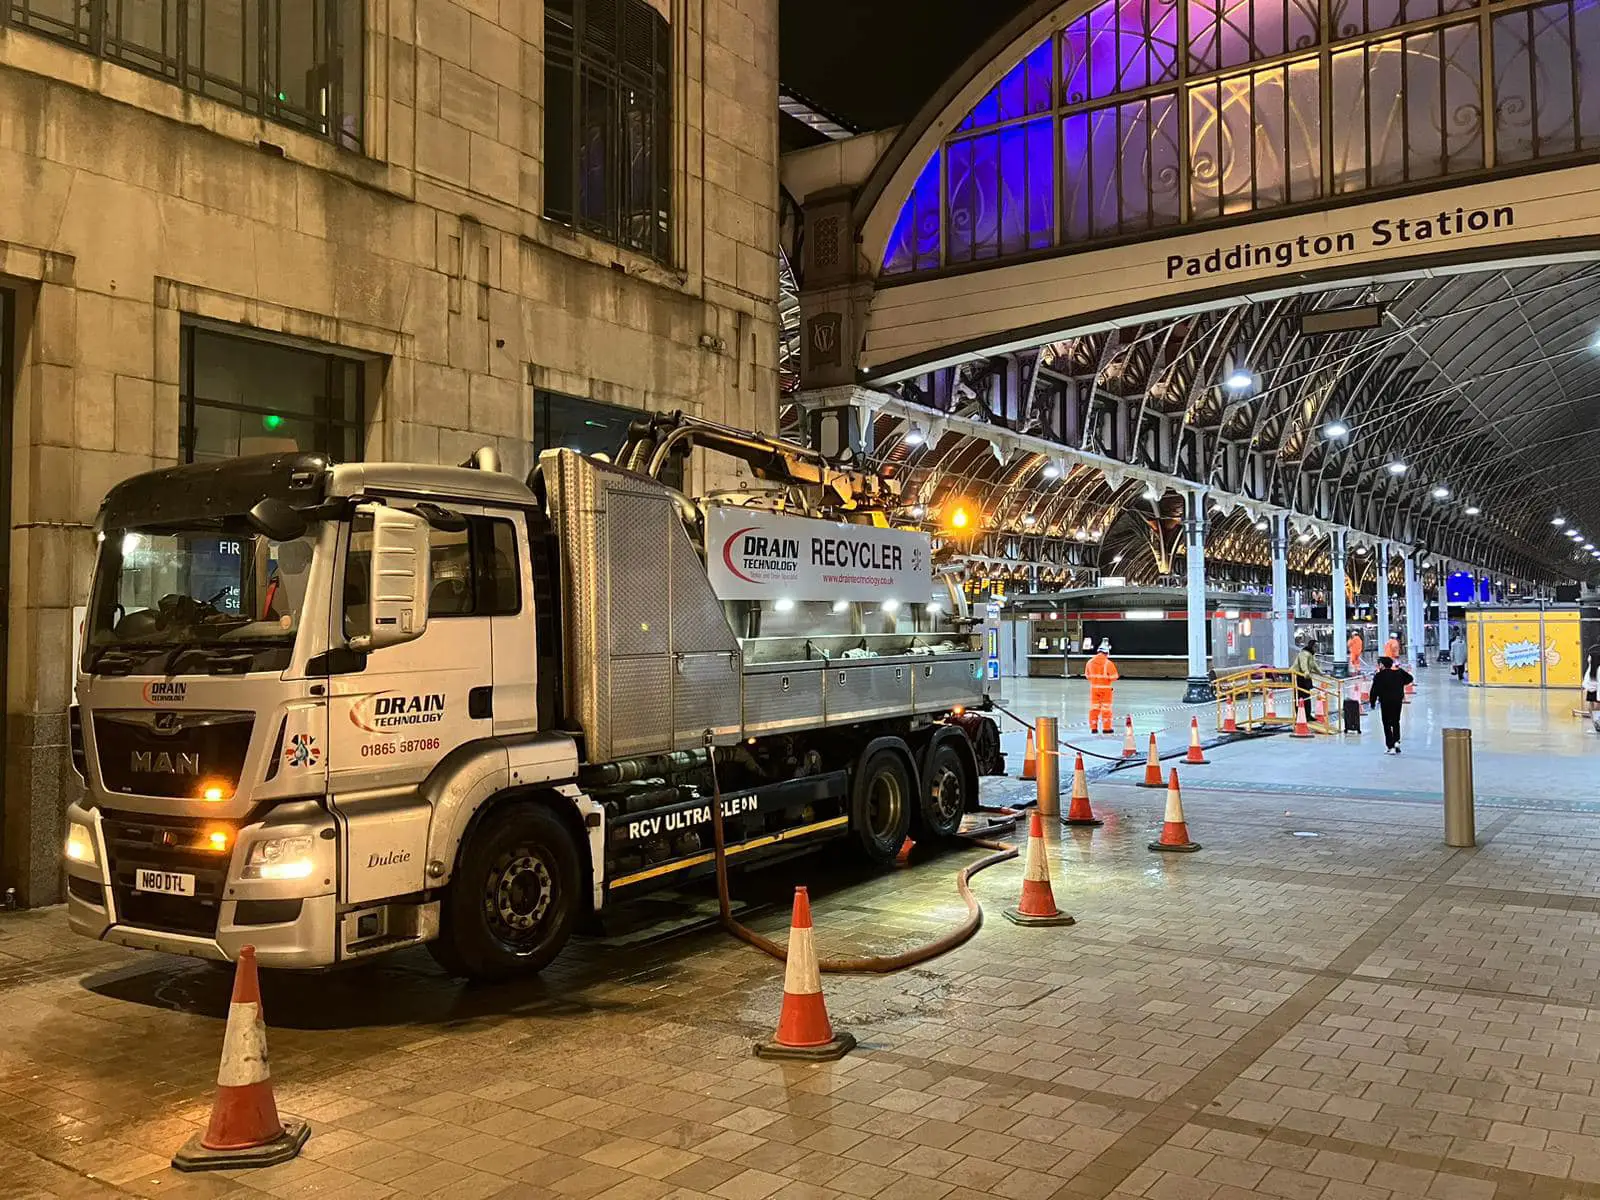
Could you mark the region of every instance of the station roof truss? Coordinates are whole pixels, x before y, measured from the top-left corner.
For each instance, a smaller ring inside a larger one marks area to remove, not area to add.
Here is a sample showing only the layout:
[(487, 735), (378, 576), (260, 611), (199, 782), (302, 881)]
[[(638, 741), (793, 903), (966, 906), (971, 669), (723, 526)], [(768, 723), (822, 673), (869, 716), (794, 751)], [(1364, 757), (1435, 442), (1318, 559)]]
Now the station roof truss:
[[(973, 555), (1045, 565), (1047, 581), (1069, 585), (1107, 574), (1145, 583), (1176, 579), (1182, 570), (1184, 491), (1208, 493), (1208, 567), (1219, 580), (1256, 583), (1270, 570), (1266, 518), (1280, 512), (1291, 522), (1290, 571), (1327, 579), (1332, 528), (1350, 531), (1349, 574), (1369, 587), (1376, 571), (1355, 550), (1380, 541), (1530, 582), (1588, 577), (1596, 561), (1550, 520), (1557, 509), (1579, 530), (1600, 531), (1600, 492), (1585, 483), (1600, 466), (1600, 349), (1596, 345), (1600, 262), (1548, 262), (1340, 287), (1105, 331), (942, 369), (862, 395), (871, 414), (856, 449), (872, 467), (900, 477), (906, 507), (896, 518), (968, 541)], [(1376, 310), (1371, 328), (1306, 333), (1304, 318)], [(963, 530), (950, 527), (958, 507), (966, 512)]]

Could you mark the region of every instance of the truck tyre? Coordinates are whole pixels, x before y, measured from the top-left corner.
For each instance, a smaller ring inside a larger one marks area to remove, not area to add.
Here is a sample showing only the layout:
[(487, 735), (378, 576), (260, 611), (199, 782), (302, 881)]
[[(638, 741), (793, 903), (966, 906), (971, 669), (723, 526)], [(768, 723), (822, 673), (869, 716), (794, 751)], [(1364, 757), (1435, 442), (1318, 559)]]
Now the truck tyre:
[(959, 833), (963, 817), (970, 805), (968, 773), (964, 759), (949, 739), (934, 747), (927, 761), (923, 781), (923, 794), (913, 824), (914, 838), (924, 842), (950, 839)]
[(883, 865), (893, 862), (909, 834), (913, 811), (918, 806), (905, 756), (894, 749), (884, 747), (869, 753), (856, 771), (852, 787), (850, 818), (850, 829), (864, 855), (872, 862)]
[(572, 837), (556, 814), (539, 804), (518, 804), (488, 815), (468, 841), (442, 905), (440, 938), (428, 945), (437, 961), (450, 973), (478, 980), (503, 980), (537, 973), (555, 958), (569, 938), (581, 907), (579, 894), (580, 862)]

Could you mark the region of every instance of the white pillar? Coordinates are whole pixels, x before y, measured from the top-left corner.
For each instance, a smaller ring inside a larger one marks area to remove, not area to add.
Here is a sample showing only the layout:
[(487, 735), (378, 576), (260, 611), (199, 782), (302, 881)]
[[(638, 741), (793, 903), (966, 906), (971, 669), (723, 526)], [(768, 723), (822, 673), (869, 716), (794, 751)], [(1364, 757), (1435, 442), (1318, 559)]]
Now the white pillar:
[(1403, 558), (1404, 574), (1406, 641), (1406, 652), (1414, 664), (1420, 667), (1425, 665), (1423, 593), (1414, 555), (1408, 552)]
[(1377, 642), (1376, 653), (1383, 653), (1383, 648), (1389, 640), (1391, 631), (1388, 584), (1388, 543), (1380, 541), (1376, 548), (1376, 580), (1375, 603), (1377, 614)]
[(1347, 535), (1344, 529), (1334, 529), (1330, 535), (1330, 554), (1332, 564), (1330, 594), (1330, 612), (1333, 624), (1334, 654), (1334, 676), (1343, 678), (1349, 675), (1346, 587), (1346, 565)]
[(1207, 633), (1210, 620), (1206, 592), (1205, 553), (1206, 521), (1204, 492), (1198, 490), (1185, 493), (1185, 529), (1187, 556), (1187, 605), (1188, 677), (1184, 703), (1197, 703), (1214, 699), (1215, 691), (1210, 681), (1207, 651)]
[(1290, 666), (1292, 658), (1292, 637), (1291, 598), (1289, 593), (1287, 556), (1289, 543), (1288, 520), (1284, 514), (1275, 514), (1270, 519), (1269, 532), (1272, 568), (1273, 630), (1273, 665), (1286, 670)]

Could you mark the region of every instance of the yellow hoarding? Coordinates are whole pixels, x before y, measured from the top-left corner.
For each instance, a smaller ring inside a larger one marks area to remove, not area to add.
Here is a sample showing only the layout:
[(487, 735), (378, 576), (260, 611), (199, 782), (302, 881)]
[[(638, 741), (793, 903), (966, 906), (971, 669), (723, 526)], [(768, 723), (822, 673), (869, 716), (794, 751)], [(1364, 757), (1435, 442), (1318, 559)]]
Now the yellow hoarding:
[(1574, 610), (1545, 611), (1484, 609), (1467, 611), (1468, 682), (1480, 685), (1522, 687), (1579, 687), (1582, 671), (1579, 614)]

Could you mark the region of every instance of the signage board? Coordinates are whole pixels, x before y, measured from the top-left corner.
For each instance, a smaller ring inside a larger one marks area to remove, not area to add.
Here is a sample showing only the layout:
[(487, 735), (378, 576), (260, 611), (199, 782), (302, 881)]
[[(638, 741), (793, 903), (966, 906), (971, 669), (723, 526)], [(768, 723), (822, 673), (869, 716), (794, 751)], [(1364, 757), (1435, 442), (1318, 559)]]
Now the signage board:
[(822, 600), (928, 602), (932, 596), (931, 543), (927, 534), (782, 515), (717, 504), (707, 509), (707, 566), (712, 587), (720, 599), (817, 601)]

